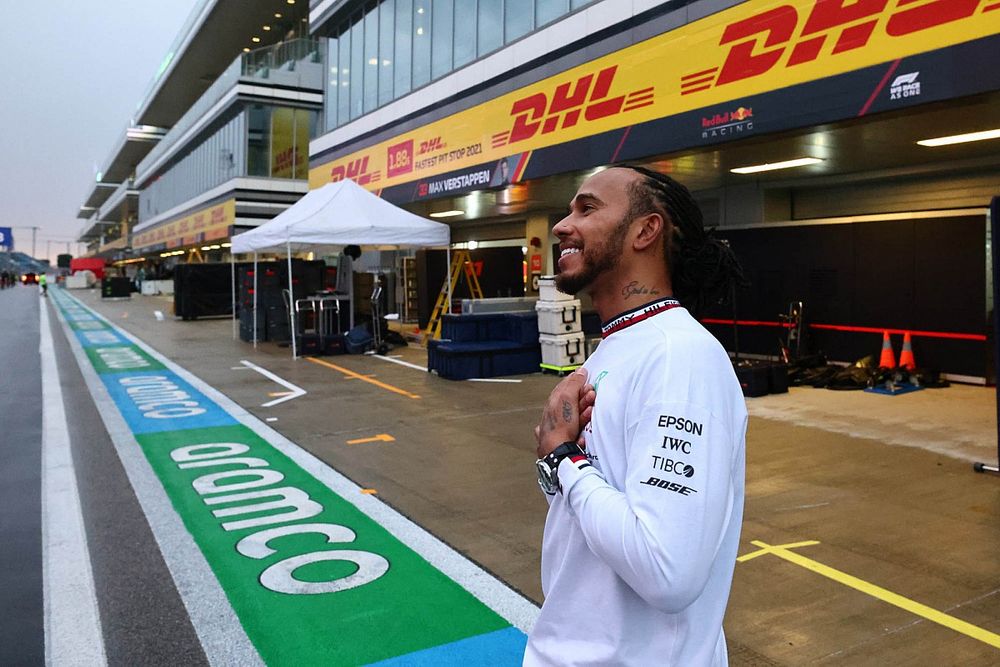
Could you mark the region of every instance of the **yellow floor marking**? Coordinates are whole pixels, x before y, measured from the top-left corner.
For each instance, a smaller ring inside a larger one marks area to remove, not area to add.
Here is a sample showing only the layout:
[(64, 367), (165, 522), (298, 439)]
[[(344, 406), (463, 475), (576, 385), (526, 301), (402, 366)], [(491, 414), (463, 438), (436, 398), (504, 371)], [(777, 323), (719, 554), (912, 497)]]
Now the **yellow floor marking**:
[(287, 396), (292, 394), (294, 392), (285, 391), (287, 392), (268, 392), (267, 396), (271, 397), (274, 397)]
[[(765, 554), (772, 553), (779, 549), (788, 549), (819, 544), (819, 541), (801, 541), (803, 542), (790, 543), (782, 545), (770, 545), (757, 551), (746, 554), (737, 558), (737, 562), (744, 562)], [(763, 544), (755, 541), (751, 543), (759, 546)]]
[(398, 394), (418, 400), (420, 396), (393, 386), (368, 377), (350, 370), (314, 357), (305, 357), (308, 361), (328, 367), (344, 374), (349, 378), (358, 379)]
[(352, 445), (379, 441), (384, 442), (391, 442), (395, 441), (395, 438), (387, 434), (379, 434), (373, 437), (363, 438), (345, 441), (347, 445)]
[(369, 488), (360, 489), (362, 494), (370, 495), (374, 495), (378, 494), (376, 489)]
[(971, 624), (853, 576), (791, 551), (790, 547), (815, 545), (819, 542), (810, 541), (781, 545), (771, 545), (754, 539), (751, 544), (761, 549), (738, 558), (740, 562), (765, 554), (771, 554), (842, 584), (960, 633), (983, 642), (996, 648), (1000, 648), (1000, 635)]

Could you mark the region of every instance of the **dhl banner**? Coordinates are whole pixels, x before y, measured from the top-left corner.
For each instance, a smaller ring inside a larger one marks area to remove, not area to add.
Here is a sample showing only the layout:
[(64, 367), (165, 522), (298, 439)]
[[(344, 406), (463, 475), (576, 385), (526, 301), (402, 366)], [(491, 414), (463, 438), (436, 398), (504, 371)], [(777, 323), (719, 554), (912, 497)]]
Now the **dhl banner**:
[(161, 224), (152, 229), (134, 234), (132, 245), (133, 249), (144, 249), (154, 246), (165, 248), (176, 248), (228, 237), (231, 224), (235, 222), (236, 199), (230, 199), (220, 203), (200, 210), (175, 220)]
[[(372, 191), (461, 171), (544, 148), (678, 114), (826, 78), (902, 58), (949, 47), (1000, 33), (1000, 0), (796, 0), (761, 2), (752, 0), (684, 26), (375, 145), (318, 164), (309, 171), (310, 189), (349, 177)], [(752, 110), (733, 107), (737, 117)], [(512, 180), (519, 180), (524, 170), (517, 169)]]
[(105, 253), (121, 249), (126, 249), (128, 246), (128, 239), (124, 236), (101, 245), (98, 249), (98, 253)]
[(310, 111), (305, 109), (283, 108), (274, 108), (271, 118), (271, 177), (303, 179), (307, 178), (308, 151), (310, 116)]

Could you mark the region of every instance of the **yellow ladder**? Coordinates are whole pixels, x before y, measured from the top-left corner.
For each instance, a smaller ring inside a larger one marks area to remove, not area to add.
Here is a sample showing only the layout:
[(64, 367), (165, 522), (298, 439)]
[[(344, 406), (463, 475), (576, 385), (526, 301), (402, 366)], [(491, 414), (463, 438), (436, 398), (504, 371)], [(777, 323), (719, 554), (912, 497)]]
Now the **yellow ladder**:
[(454, 294), (460, 278), (464, 273), (472, 298), (483, 299), (483, 293), (468, 251), (460, 250), (453, 255), (448, 277), (443, 284), (425, 331), (424, 343), (430, 338), (439, 339), (441, 332), (442, 316), (450, 311), (449, 295)]

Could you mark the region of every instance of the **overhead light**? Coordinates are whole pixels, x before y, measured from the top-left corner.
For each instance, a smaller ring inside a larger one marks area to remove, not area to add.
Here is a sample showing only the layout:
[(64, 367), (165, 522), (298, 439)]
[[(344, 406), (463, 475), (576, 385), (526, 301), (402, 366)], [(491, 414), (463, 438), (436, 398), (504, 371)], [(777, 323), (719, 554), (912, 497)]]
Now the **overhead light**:
[(206, 245), (207, 246), (201, 246), (200, 250), (201, 249), (203, 251), (207, 251), (211, 249), (211, 247)]
[(251, 41), (255, 43), (259, 43), (261, 41), (260, 37), (256, 36), (251, 37)]
[(218, 244), (213, 244), (209, 246), (209, 250), (216, 250), (221, 248), (222, 247)]
[(775, 170), (785, 169), (816, 164), (823, 162), (821, 159), (810, 157), (805, 157), (784, 161), (750, 166), (731, 169), (731, 173), (744, 174), (749, 174)]
[(272, 28), (268, 25), (263, 25), (262, 28), (265, 31), (270, 31), (271, 29)]
[(479, 245), (477, 241), (472, 240), (467, 242), (467, 248), (470, 250), (476, 250), (479, 246)]
[(295, 0), (286, 0), (287, 4), (292, 5), (296, 4), (295, 3)]
[(250, 52), (251, 49), (249, 47), (245, 47), (241, 50), (246, 53), (246, 52)]
[(424, 31), (422, 27), (418, 27), (417, 31), (416, 32), (417, 35), (423, 35), (424, 33)]
[(996, 129), (964, 134), (941, 137), (917, 141), (918, 145), (933, 147), (987, 140), (1000, 138), (1000, 128)]
[(223, 248), (230, 248), (232, 244), (230, 243), (222, 243), (221, 246)]
[(378, 59), (376, 58), (372, 58), (368, 60), (368, 64), (371, 65), (377, 65), (378, 63)]
[(280, 12), (274, 14), (274, 18), (278, 18), (278, 19), (282, 18), (282, 14)]
[(429, 216), (433, 218), (439, 218), (452, 217), (460, 215), (464, 215), (465, 211), (461, 210), (450, 210), (446, 211), (434, 213), (430, 213)]

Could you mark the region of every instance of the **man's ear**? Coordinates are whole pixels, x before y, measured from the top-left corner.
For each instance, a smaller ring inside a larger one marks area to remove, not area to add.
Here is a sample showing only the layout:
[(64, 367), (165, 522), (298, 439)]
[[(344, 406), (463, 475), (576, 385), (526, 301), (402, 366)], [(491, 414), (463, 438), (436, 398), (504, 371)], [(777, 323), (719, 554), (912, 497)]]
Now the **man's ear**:
[(665, 225), (662, 216), (658, 213), (651, 213), (637, 219), (638, 229), (633, 242), (633, 249), (637, 251), (644, 251), (651, 245), (659, 243), (662, 235), (665, 231)]

